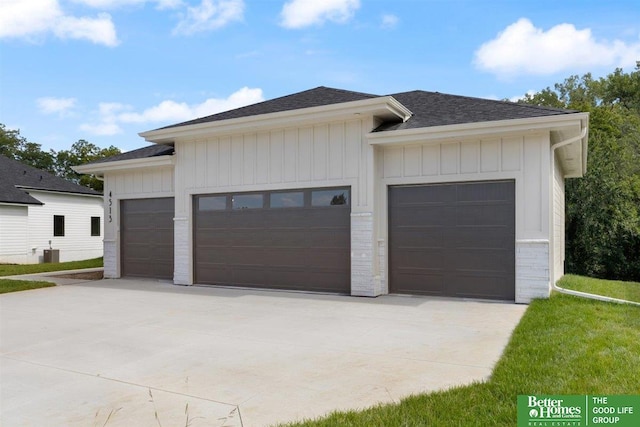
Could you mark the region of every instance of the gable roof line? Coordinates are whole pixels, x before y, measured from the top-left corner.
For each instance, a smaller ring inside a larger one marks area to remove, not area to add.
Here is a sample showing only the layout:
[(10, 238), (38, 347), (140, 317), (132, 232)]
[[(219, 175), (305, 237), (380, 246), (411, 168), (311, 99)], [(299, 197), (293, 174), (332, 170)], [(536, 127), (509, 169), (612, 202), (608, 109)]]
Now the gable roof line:
[(53, 175), (47, 172), (22, 163), (0, 154), (0, 202), (22, 204), (42, 204), (40, 201), (28, 194), (27, 189), (56, 192), (63, 192), (76, 195), (86, 195), (101, 196), (101, 194), (91, 189)]
[(209, 133), (214, 128), (218, 131), (231, 133), (240, 130), (244, 131), (255, 130), (267, 126), (271, 127), (279, 125), (284, 126), (301, 125), (305, 123), (311, 123), (321, 120), (332, 120), (354, 114), (370, 114), (384, 118), (393, 123), (404, 123), (412, 117), (412, 111), (392, 96), (377, 96), (358, 100), (343, 102), (337, 102), (309, 107), (270, 112), (262, 114), (236, 117), (228, 119), (194, 123), (179, 126), (167, 127), (139, 133), (139, 135), (148, 141), (162, 144), (173, 142), (180, 137), (194, 137), (204, 133)]

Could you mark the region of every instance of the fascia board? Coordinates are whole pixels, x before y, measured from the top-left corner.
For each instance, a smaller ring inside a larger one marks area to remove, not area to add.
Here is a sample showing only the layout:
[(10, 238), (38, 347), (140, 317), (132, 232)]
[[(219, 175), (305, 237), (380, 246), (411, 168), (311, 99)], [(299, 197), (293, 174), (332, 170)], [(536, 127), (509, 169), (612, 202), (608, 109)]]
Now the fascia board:
[(211, 134), (219, 135), (273, 128), (309, 124), (352, 117), (358, 115), (374, 115), (393, 116), (405, 121), (412, 115), (411, 111), (391, 96), (386, 96), (364, 100), (313, 107), (238, 118), (155, 130), (139, 133), (147, 141), (157, 143), (174, 142), (178, 139), (188, 139)]
[(418, 139), (422, 141), (463, 138), (510, 133), (515, 133), (574, 126), (579, 125), (581, 120), (588, 120), (588, 113), (574, 113), (568, 114), (521, 119), (516, 119), (437, 126), (394, 131), (373, 132), (366, 135), (370, 145), (390, 145), (414, 142)]
[(0, 202), (0, 206), (4, 206), (21, 207), (27, 208), (30, 206), (42, 206), (43, 204), (42, 202), (36, 203), (10, 202)]
[(110, 162), (105, 162), (94, 164), (75, 166), (71, 168), (79, 173), (90, 174), (137, 169), (151, 168), (169, 166), (174, 166), (175, 162), (175, 157), (172, 155), (166, 155), (140, 159), (133, 159)]
[(21, 186), (22, 187), (18, 187), (29, 191), (29, 193), (34, 193), (32, 192), (39, 193), (37, 192), (50, 194), (65, 195), (79, 196), (84, 197), (103, 198), (103, 194), (93, 194), (79, 193), (66, 191), (62, 191), (50, 190), (38, 188)]

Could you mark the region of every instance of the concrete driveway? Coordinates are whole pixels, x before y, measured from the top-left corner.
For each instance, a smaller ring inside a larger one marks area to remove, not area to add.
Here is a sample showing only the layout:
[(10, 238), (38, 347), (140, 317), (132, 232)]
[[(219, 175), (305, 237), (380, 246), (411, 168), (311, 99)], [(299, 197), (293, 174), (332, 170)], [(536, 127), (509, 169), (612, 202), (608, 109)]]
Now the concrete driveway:
[(177, 286), (153, 281), (107, 280), (80, 283), (69, 279), (64, 286), (0, 295), (0, 426), (179, 426), (192, 419), (191, 426), (259, 426), (319, 416), (335, 410), (364, 408), (380, 402), (396, 402), (410, 394), (440, 389), (487, 378), (527, 306), (522, 305), (419, 297), (385, 296), (374, 299), (310, 294)]

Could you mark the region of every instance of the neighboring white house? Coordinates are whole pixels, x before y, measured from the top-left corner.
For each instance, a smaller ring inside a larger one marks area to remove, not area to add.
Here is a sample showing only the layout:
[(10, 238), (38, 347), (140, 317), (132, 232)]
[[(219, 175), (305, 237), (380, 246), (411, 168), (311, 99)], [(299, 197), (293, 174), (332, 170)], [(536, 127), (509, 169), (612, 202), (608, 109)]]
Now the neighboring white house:
[(135, 276), (168, 279), (181, 285), (202, 284), (329, 292), (366, 296), (394, 293), (499, 299), (524, 303), (549, 295), (551, 283), (564, 275), (564, 179), (582, 176), (586, 170), (588, 123), (587, 113), (421, 91), (415, 91), (382, 96), (321, 87), (140, 134), (154, 145), (75, 169), (105, 177), (105, 277)]
[(103, 255), (103, 199), (100, 193), (0, 155), (0, 263), (30, 264), (43, 262), (44, 250), (56, 248), (59, 252), (59, 261), (63, 262), (95, 258)]

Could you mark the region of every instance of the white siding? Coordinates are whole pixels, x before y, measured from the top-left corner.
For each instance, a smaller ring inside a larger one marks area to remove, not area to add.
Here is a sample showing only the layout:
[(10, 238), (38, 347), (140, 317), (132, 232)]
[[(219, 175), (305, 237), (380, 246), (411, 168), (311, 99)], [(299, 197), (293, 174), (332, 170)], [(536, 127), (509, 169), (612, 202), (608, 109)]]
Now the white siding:
[(554, 266), (553, 279), (556, 283), (564, 274), (565, 248), (565, 185), (563, 171), (559, 161), (556, 157), (555, 162), (553, 189), (553, 264)]
[[(37, 191), (31, 190), (29, 194), (45, 204), (41, 206), (33, 205), (28, 207), (28, 239), (29, 257), (28, 262), (33, 263), (43, 262), (43, 250), (51, 248), (60, 250), (60, 262), (81, 260), (99, 257), (103, 255), (104, 216), (102, 197), (96, 197)], [(60, 215), (65, 217), (65, 236), (53, 236), (53, 215)], [(99, 217), (101, 224), (100, 236), (91, 236), (91, 217)]]
[(23, 264), (28, 262), (29, 256), (29, 251), (27, 239), (28, 233), (28, 210), (27, 206), (22, 206), (0, 205), (0, 263), (10, 263)]
[[(105, 278), (120, 278), (119, 257), (119, 212), (120, 200), (127, 199), (173, 197), (174, 193), (174, 179), (173, 166), (164, 167), (144, 168), (135, 170), (110, 172), (105, 174), (104, 189), (104, 264)], [(194, 171), (198, 168), (198, 173), (209, 179), (211, 173), (203, 168), (207, 154), (205, 149), (198, 153), (198, 162), (193, 164), (190, 169)]]

